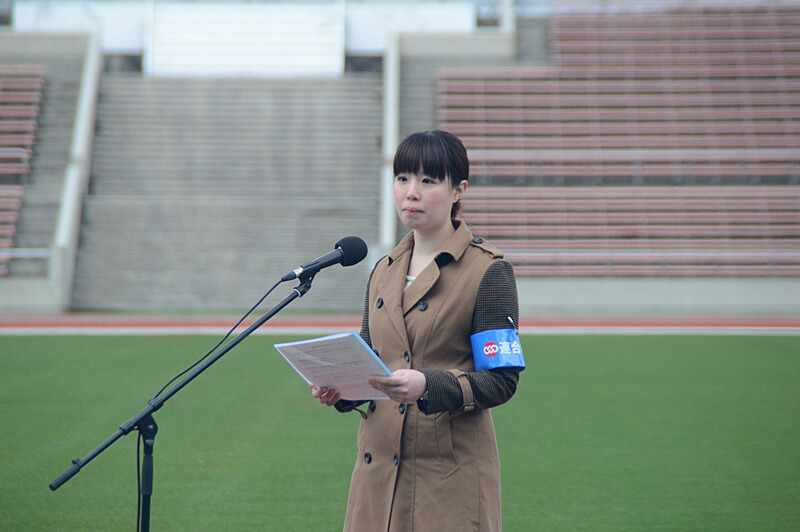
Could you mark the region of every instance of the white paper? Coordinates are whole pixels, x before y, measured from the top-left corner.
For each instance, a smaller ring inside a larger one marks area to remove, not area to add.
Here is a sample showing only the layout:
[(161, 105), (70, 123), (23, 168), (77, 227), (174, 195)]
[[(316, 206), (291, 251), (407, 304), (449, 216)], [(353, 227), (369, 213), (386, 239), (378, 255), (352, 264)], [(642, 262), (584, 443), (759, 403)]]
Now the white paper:
[(368, 378), (372, 375), (384, 375), (389, 376), (393, 374), (359, 335), (356, 331), (301, 341), (275, 344), (275, 347), (289, 363), (309, 384), (337, 390), (343, 399), (356, 400), (388, 399), (388, 396), (369, 385)]

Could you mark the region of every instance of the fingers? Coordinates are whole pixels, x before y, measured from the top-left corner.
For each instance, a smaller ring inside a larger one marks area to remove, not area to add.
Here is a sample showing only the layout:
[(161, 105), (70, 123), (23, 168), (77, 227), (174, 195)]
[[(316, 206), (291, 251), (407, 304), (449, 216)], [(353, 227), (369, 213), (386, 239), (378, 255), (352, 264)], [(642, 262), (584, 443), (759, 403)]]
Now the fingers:
[(399, 381), (397, 377), (377, 376), (369, 376), (369, 384), (374, 387), (386, 387), (395, 386), (399, 385)]
[(328, 406), (332, 406), (341, 399), (341, 394), (335, 390), (323, 387), (312, 386), (312, 396), (316, 398), (321, 404)]
[(373, 376), (369, 378), (369, 384), (374, 388), (392, 397), (393, 394), (402, 393), (404, 386), (404, 379), (396, 377)]
[(371, 376), (368, 381), (372, 387), (384, 393), (393, 401), (408, 403), (415, 401), (421, 396), (425, 389), (426, 383), (424, 375), (420, 371), (400, 369), (396, 371), (394, 376)]

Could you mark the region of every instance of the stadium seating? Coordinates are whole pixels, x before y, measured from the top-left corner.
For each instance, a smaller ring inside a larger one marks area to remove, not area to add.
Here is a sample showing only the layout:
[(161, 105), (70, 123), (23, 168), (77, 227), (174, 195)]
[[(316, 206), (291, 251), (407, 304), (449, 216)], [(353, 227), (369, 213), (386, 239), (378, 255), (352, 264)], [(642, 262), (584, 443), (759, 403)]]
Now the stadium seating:
[(787, 5), (766, 7), (681, 8), (674, 11), (645, 14), (579, 14), (552, 16), (549, 23), (551, 63), (550, 67), (440, 68), (438, 84), (438, 125), (461, 135), (470, 150), (474, 177), (482, 183), (563, 185), (585, 184), (800, 184), (800, 21), (800, 7)]
[(685, 7), (662, 13), (634, 14), (566, 14), (550, 17), (550, 66), (448, 67), (437, 72), (438, 125), (461, 136), (470, 151), (472, 188), (465, 199), (466, 217), (477, 233), (490, 237), (506, 250), (520, 275), (539, 276), (609, 275), (660, 276), (800, 276), (800, 103), (800, 7), (783, 5), (768, 7)]
[(45, 68), (41, 65), (0, 64), (0, 183), (24, 183), (31, 171), (30, 164), (38, 126), (38, 121), (43, 95)]
[(43, 96), (45, 67), (41, 65), (17, 64), (8, 64), (0, 63), (0, 276), (8, 275), (11, 258), (10, 250), (14, 244), (24, 191), (23, 184), (27, 182), (31, 171), (31, 160), (35, 143), (39, 117)]
[(728, 6), (673, 9), (662, 13), (565, 16), (554, 16), (550, 22), (550, 49), (554, 63), (562, 65), (710, 65), (776, 65), (800, 63), (800, 9), (794, 4), (765, 6)]
[(755, 183), (784, 184), (800, 182), (800, 65), (789, 67), (748, 67), (745, 74), (739, 67), (696, 68), (663, 66), (630, 69), (626, 67), (508, 67), (491, 69), (451, 68), (440, 70), (438, 119), (440, 126), (461, 135), (470, 150), (474, 175), (488, 183), (561, 185), (566, 184), (737, 184)]
[(472, 187), (464, 198), (464, 216), (475, 234), (488, 237), (505, 252), (521, 276), (795, 276), (800, 276), (800, 187), (740, 186), (711, 186), (655, 187)]

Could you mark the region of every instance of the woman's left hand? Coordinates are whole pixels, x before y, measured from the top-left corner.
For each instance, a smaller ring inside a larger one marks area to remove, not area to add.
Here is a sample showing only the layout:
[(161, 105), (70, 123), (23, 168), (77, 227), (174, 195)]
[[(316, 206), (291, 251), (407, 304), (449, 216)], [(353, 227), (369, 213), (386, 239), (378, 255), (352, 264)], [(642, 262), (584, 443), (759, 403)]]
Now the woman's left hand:
[(410, 403), (415, 401), (421, 397), (425, 391), (427, 387), (425, 376), (422, 372), (416, 370), (406, 369), (401, 369), (394, 372), (394, 376), (370, 376), (369, 381), (370, 385), (376, 389), (385, 393), (392, 400), (401, 403)]

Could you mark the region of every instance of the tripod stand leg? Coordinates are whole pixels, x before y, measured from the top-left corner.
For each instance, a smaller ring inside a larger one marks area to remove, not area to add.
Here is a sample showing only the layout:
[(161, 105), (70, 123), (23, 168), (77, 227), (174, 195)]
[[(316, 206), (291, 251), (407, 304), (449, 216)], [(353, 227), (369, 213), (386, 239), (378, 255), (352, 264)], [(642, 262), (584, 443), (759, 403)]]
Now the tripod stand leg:
[(141, 526), (140, 530), (143, 532), (149, 532), (150, 522), (150, 516), (151, 496), (153, 492), (153, 450), (155, 437), (158, 430), (157, 424), (151, 414), (147, 414), (141, 421), (138, 428), (142, 438), (144, 449), (141, 476), (142, 481), (141, 520)]

